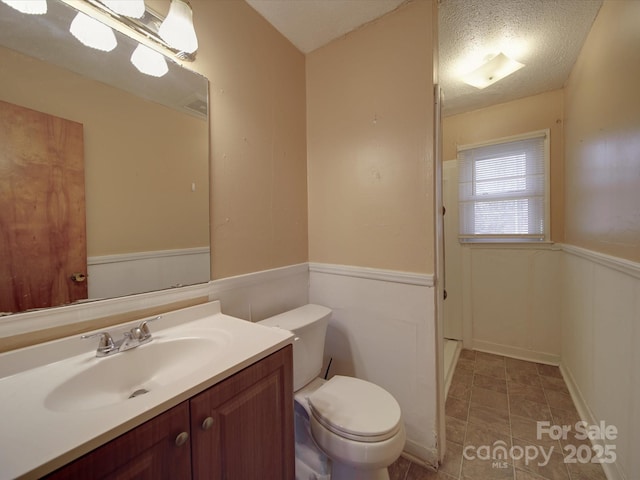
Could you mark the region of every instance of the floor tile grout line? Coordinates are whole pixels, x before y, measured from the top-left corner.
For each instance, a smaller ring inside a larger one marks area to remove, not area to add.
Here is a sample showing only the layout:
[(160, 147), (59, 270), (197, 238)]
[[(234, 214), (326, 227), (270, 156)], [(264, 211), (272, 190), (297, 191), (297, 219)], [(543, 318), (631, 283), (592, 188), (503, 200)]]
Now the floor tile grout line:
[[(541, 377), (546, 375), (542, 375), (537, 369), (536, 374), (538, 382), (543, 392), (545, 400), (545, 405), (549, 414), (553, 422), (553, 415), (551, 411), (551, 406), (549, 402), (548, 397), (546, 393), (547, 389), (544, 388)], [(571, 474), (566, 463), (564, 461), (564, 453), (561, 451), (563, 458), (563, 463), (567, 476), (567, 480), (571, 480)], [(542, 479), (548, 480), (548, 478), (543, 476), (537, 472), (534, 474)], [(509, 394), (509, 407), (511, 404), (511, 397)], [(512, 445), (514, 439), (512, 431)], [(515, 477), (515, 464), (514, 466), (514, 479)], [(509, 381), (507, 387), (509, 390)], [(510, 413), (510, 422), (511, 420), (511, 411)], [(536, 420), (536, 423), (540, 420)]]
[(465, 424), (465, 432), (463, 437), (462, 446), (462, 452), (460, 464), (457, 476), (457, 480), (463, 480), (463, 467), (465, 459), (464, 458), (464, 451), (469, 430), (469, 425), (471, 405), (471, 397), (473, 393), (473, 387), (475, 383), (475, 374), (477, 363), (477, 351), (475, 356), (474, 354), (473, 365), (473, 369), (471, 373), (471, 379), (469, 397), (468, 402), (466, 419)]
[[(567, 475), (567, 479), (570, 480), (572, 479), (572, 475), (567, 463), (565, 461), (566, 457), (564, 453), (564, 448), (561, 442), (558, 442), (561, 448), (560, 453), (562, 455), (563, 463)], [(551, 420), (555, 426), (555, 420), (551, 411), (551, 404), (549, 403), (549, 399), (547, 395), (547, 390), (544, 386), (542, 382), (542, 378), (539, 378), (542, 388), (545, 399), (546, 400), (550, 415), (551, 415)], [(545, 376), (538, 372), (540, 377)]]
[[(535, 374), (529, 370), (529, 374), (535, 377), (537, 384), (542, 390), (544, 401), (547, 413), (551, 416), (551, 420), (555, 425), (556, 419), (551, 410), (552, 407), (549, 399), (550, 392), (556, 392), (561, 395), (567, 395), (566, 390), (566, 381), (561, 377), (557, 377), (553, 371), (543, 370), (539, 370), (540, 363), (529, 361), (524, 361), (536, 366)], [(508, 376), (508, 357), (500, 355), (496, 355), (493, 357), (500, 357), (504, 363), (505, 383), (507, 395), (507, 407), (508, 423), (511, 443), (512, 447), (515, 438), (513, 429), (512, 420), (515, 415), (512, 411), (513, 400), (513, 388), (512, 384), (528, 385), (528, 383), (521, 383), (517, 381), (510, 382)], [(471, 399), (476, 382), (476, 375), (487, 375), (486, 368), (484, 373), (477, 371), (478, 365), (478, 358), (475, 354), (473, 357), (473, 368), (471, 374), (471, 381), (469, 385), (470, 392), (467, 400), (466, 419), (464, 423), (463, 449), (469, 433), (469, 427), (470, 413), (472, 404)], [(578, 477), (574, 477), (568, 465), (564, 460), (566, 456), (562, 442), (555, 442), (560, 449), (563, 460), (565, 474), (567, 480), (576, 480), (581, 477), (578, 471)], [(553, 407), (557, 411), (569, 413), (575, 413), (575, 404), (569, 394), (572, 408), (567, 408)], [(526, 469), (523, 471), (543, 480), (548, 480), (548, 477), (542, 475), (537, 471), (531, 471)], [(463, 480), (463, 476), (464, 456), (461, 460), (458, 476), (455, 480)], [(560, 378), (564, 386), (564, 388), (555, 381), (550, 383), (542, 380)], [(534, 415), (534, 419), (528, 416), (521, 417), (529, 421), (540, 422), (539, 416)], [(515, 463), (512, 463), (512, 478), (515, 480), (516, 473), (521, 470), (516, 470)], [(566, 407), (566, 403), (553, 401), (562, 407)], [(405, 480), (409, 478), (409, 470), (406, 471)], [(525, 391), (523, 399), (528, 399), (527, 394)], [(513, 367), (513, 373), (516, 373), (517, 367)], [(535, 442), (523, 438), (522, 441)], [(478, 388), (485, 388), (481, 385), (477, 385)], [(489, 377), (498, 378), (493, 375), (488, 375)], [(447, 478), (453, 476), (447, 473)], [(528, 374), (525, 370), (522, 374)], [(542, 403), (534, 400), (530, 400), (538, 403)]]
[[(511, 398), (509, 384), (508, 380), (507, 365), (506, 358), (505, 361), (505, 381), (507, 393), (507, 410), (509, 425), (510, 440), (512, 449), (514, 444), (513, 437), (513, 432), (511, 420), (512, 415), (511, 414)], [(516, 478), (515, 462), (512, 459), (511, 463), (512, 473), (512, 478), (515, 480)]]
[[(552, 406), (549, 402), (549, 392), (555, 392), (566, 395), (564, 389), (555, 387), (552, 383), (550, 387), (545, 387), (543, 380), (557, 377), (551, 373), (546, 371), (544, 373), (537, 368), (541, 364), (527, 361), (529, 363), (536, 365), (535, 377), (538, 385), (542, 390), (544, 401), (544, 405), (547, 411), (551, 416), (552, 422), (555, 422), (555, 416), (551, 411)], [(507, 394), (507, 413), (509, 421), (509, 428), (511, 443), (513, 447), (514, 437), (512, 419), (515, 415), (513, 414), (511, 409), (513, 401), (513, 389), (512, 384), (528, 385), (524, 383), (514, 382), (509, 382), (507, 374), (507, 363), (508, 357), (497, 355), (495, 356), (500, 357), (504, 363), (505, 383)], [(477, 372), (477, 356), (474, 356), (473, 365), (473, 369), (471, 373), (471, 381), (469, 385), (470, 390), (468, 399), (466, 420), (464, 424), (465, 431), (463, 437), (463, 448), (469, 432), (469, 423), (471, 408), (471, 397), (473, 393), (473, 389), (476, 385), (476, 375), (485, 375), (481, 372)], [(563, 461), (567, 480), (575, 480), (572, 474), (568, 464)], [(571, 412), (576, 409), (572, 398), (570, 398), (572, 403), (573, 409), (554, 407), (557, 410), (564, 412)], [(549, 480), (538, 472), (530, 471), (527, 469), (523, 470), (543, 480)], [(461, 458), (460, 467), (457, 480), (462, 480), (462, 471), (464, 463), (464, 458)], [(560, 449), (563, 460), (566, 456), (563, 447), (562, 442), (556, 442)], [(512, 465), (512, 474), (514, 479), (517, 472), (514, 462)], [(521, 417), (527, 420), (537, 422), (541, 420), (528, 417)], [(405, 480), (408, 480), (410, 467), (405, 471)], [(560, 377), (563, 382), (566, 390), (566, 381)], [(477, 385), (478, 388), (485, 388), (481, 385)], [(529, 400), (537, 403), (541, 403), (534, 400)], [(532, 440), (520, 439), (524, 441), (530, 441)], [(447, 473), (447, 477), (453, 477)], [(526, 394), (523, 398), (527, 399)]]
[[(511, 426), (511, 420), (512, 416), (511, 409), (511, 396), (509, 393), (509, 410), (510, 408), (509, 414), (510, 424)], [(542, 388), (539, 377), (539, 372), (536, 365), (535, 375), (541, 388)], [(549, 479), (538, 474), (538, 472), (535, 472), (534, 475), (544, 479), (549, 480)], [(545, 397), (545, 405), (551, 415), (546, 396)], [(511, 440), (513, 446), (514, 440), (513, 430), (511, 430), (512, 435), (511, 436)], [(515, 465), (514, 461), (514, 480), (516, 474)], [(507, 387), (509, 391), (509, 382), (507, 382)], [(525, 471), (530, 472), (526, 468)], [(523, 439), (523, 441), (529, 441), (527, 440)], [(524, 418), (529, 418), (527, 417), (521, 417)], [(517, 383), (516, 381), (512, 383)], [(543, 393), (544, 396), (544, 390)]]
[(473, 388), (475, 381), (475, 374), (476, 366), (477, 354), (475, 354), (473, 362), (473, 369), (471, 373), (471, 380), (469, 388), (469, 396), (467, 408), (465, 426), (465, 430), (462, 443), (462, 451), (460, 463), (456, 480), (463, 480), (464, 451), (466, 444), (467, 436), (469, 429), (469, 424), (471, 405), (471, 399), (473, 392)]

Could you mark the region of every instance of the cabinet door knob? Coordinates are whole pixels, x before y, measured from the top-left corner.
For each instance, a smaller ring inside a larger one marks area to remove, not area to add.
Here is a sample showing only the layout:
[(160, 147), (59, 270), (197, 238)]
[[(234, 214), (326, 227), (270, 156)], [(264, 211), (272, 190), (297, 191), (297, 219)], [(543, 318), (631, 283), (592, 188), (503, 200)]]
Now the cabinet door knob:
[(189, 438), (189, 434), (186, 432), (180, 432), (182, 433), (178, 434), (175, 440), (175, 445), (179, 447), (183, 445), (187, 442)]
[(207, 430), (211, 428), (214, 422), (213, 418), (209, 416), (210, 417), (205, 418), (201, 425), (202, 430)]

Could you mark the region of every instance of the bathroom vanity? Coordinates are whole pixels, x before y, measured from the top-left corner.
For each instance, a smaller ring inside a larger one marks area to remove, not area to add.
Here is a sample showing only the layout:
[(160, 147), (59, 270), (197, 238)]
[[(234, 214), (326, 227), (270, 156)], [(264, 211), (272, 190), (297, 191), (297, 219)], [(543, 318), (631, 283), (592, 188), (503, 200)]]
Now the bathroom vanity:
[(291, 377), (291, 345), (273, 354), (173, 408), (64, 467), (46, 478), (52, 479), (105, 478), (129, 479), (138, 478), (163, 479), (293, 479), (293, 452), (292, 419), (293, 403)]
[[(102, 359), (86, 349), (87, 341), (74, 337), (0, 355), (0, 415), (4, 424), (0, 436), (0, 479), (25, 478), (75, 479), (80, 478), (218, 479), (226, 478), (259, 479), (269, 478), (294, 479), (292, 337), (289, 333), (227, 316), (221, 313), (218, 301), (169, 313), (152, 325), (153, 342)], [(7, 361), (24, 365), (20, 367), (9, 367)]]

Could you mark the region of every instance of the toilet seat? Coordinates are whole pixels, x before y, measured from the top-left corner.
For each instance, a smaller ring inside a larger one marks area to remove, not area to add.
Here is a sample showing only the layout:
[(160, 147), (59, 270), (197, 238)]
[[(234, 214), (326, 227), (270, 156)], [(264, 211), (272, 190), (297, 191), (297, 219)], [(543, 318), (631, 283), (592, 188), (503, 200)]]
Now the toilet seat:
[(379, 442), (389, 439), (399, 432), (401, 425), (401, 412), (398, 403), (387, 391), (372, 383), (357, 378), (341, 376), (335, 376), (308, 396), (308, 402), (311, 412), (319, 423), (338, 436), (361, 442)]

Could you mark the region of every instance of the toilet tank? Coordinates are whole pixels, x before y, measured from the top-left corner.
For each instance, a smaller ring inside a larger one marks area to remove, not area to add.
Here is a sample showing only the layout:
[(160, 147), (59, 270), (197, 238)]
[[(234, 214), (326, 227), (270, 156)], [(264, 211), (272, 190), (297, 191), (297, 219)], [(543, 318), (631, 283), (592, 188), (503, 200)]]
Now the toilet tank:
[(309, 304), (263, 320), (257, 323), (267, 326), (280, 328), (291, 331), (295, 336), (293, 344), (293, 357), (294, 391), (298, 390), (319, 376), (322, 368), (325, 337), (329, 318), (332, 312), (329, 308), (319, 305)]

